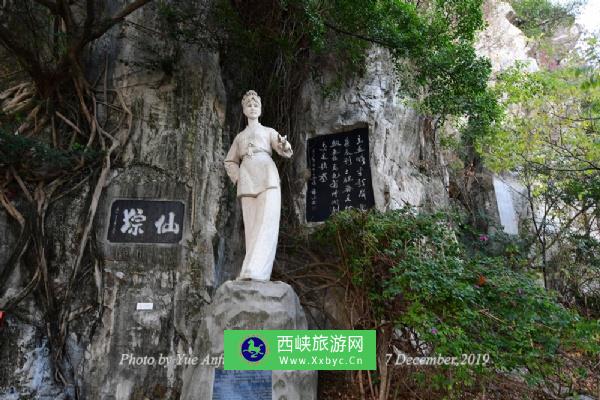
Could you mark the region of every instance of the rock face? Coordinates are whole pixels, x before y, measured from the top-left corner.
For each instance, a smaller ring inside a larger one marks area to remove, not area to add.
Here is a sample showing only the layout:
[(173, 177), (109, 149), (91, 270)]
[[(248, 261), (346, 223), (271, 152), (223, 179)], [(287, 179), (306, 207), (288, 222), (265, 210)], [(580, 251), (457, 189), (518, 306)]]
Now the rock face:
[[(124, 154), (122, 164), (111, 176), (99, 205), (92, 247), (97, 250), (97, 263), (89, 265), (77, 297), (95, 306), (71, 322), (67, 345), (77, 388), (70, 388), (71, 395), (77, 390), (81, 398), (98, 399), (179, 398), (182, 367), (174, 366), (167, 368), (145, 365), (131, 365), (120, 362), (122, 355), (154, 357), (187, 353), (193, 347), (191, 318), (206, 304), (215, 288), (228, 276), (238, 273), (240, 262), (228, 262), (243, 252), (237, 226), (229, 225), (229, 215), (236, 212), (235, 194), (229, 192), (223, 168), (224, 150), (229, 143), (224, 128), (227, 100), (221, 78), (218, 54), (195, 46), (186, 47), (171, 72), (139, 65), (143, 61), (168, 56), (169, 46), (139, 32), (132, 23), (114, 29), (94, 45), (93, 53), (99, 66), (107, 65), (109, 88), (119, 93), (136, 116)], [(41, 315), (31, 298), (22, 305), (19, 316), (10, 312), (0, 338), (0, 349), (12, 348), (10, 357), (0, 359), (0, 399), (3, 393), (58, 398), (62, 385), (52, 386), (54, 371), (49, 369), (46, 329)], [(113, 200), (120, 198), (139, 198), (183, 201), (186, 211), (182, 242), (175, 245), (149, 245), (115, 244), (107, 241), (108, 214)], [(68, 279), (77, 243), (77, 229), (85, 212), (89, 189), (85, 184), (82, 189), (62, 199), (49, 210), (48, 234), (56, 245), (50, 256), (51, 265), (61, 273), (54, 284), (61, 285)], [(8, 240), (0, 239), (0, 264), (5, 263), (16, 238), (1, 212), (0, 232), (6, 232)], [(150, 27), (157, 19), (157, 10), (153, 4), (133, 13), (128, 19)], [(138, 302), (150, 302), (155, 305), (151, 311), (135, 310)], [(27, 283), (14, 273), (11, 281), (17, 290)], [(149, 47), (163, 45), (159, 53), (149, 52)], [(112, 1), (108, 8), (120, 8), (120, 2)]]
[(511, 20), (515, 15), (514, 11), (508, 2), (493, 0), (487, 0), (484, 5), (484, 14), (487, 24), (486, 29), (479, 34), (478, 40), (476, 46), (477, 53), (490, 59), (493, 73), (497, 73), (514, 66), (516, 62), (522, 62), (530, 72), (538, 69), (537, 61), (529, 55), (531, 50), (527, 38), (522, 31), (512, 24)]
[[(92, 245), (99, 257), (86, 264), (78, 295), (81, 305), (94, 304), (91, 310), (83, 308), (71, 324), (67, 344), (75, 385), (64, 390), (52, 380), (44, 319), (32, 296), (7, 318), (0, 336), (0, 398), (58, 398), (79, 392), (80, 398), (118, 400), (151, 398), (178, 399), (183, 394), (198, 393), (191, 378), (197, 373), (210, 380), (208, 371), (185, 371), (183, 366), (132, 365), (122, 357), (154, 357), (222, 350), (222, 344), (213, 334), (224, 327), (265, 327), (294, 329), (307, 326), (297, 298), (285, 283), (255, 284), (241, 288), (239, 282), (222, 283), (238, 274), (244, 252), (239, 204), (235, 198), (235, 188), (226, 181), (223, 165), (225, 153), (238, 129), (227, 127), (226, 114), (240, 94), (228, 94), (224, 88), (218, 52), (191, 45), (176, 51), (139, 28), (159, 29), (156, 5), (151, 3), (127, 18), (135, 23), (116, 28), (95, 44), (90, 68), (94, 77), (106, 64), (111, 88), (118, 91), (136, 116), (122, 164), (111, 177), (100, 203)], [(327, 72), (304, 86), (300, 101), (299, 131), (305, 132), (299, 143), (294, 143), (294, 179), (290, 191), (298, 221), (305, 224), (306, 161), (306, 140), (312, 137), (364, 127), (369, 129), (371, 168), (376, 207), (382, 210), (398, 208), (406, 204), (433, 209), (448, 205), (446, 163), (429, 121), (419, 115), (405, 98), (398, 96), (398, 85), (388, 53), (375, 47), (368, 55), (364, 76), (345, 83), (336, 95), (324, 98), (319, 79), (328, 80)], [(113, 200), (131, 197), (182, 201), (186, 211), (182, 242), (174, 245), (139, 245), (107, 242), (107, 218)], [(68, 280), (77, 244), (77, 232), (86, 211), (90, 188), (85, 185), (51, 206), (48, 218), (48, 236), (55, 245), (49, 256), (58, 287)], [(315, 399), (313, 374), (298, 378), (277, 371), (273, 376), (277, 399)], [(16, 241), (17, 232), (0, 209), (0, 264), (4, 266)], [(496, 69), (503, 66), (514, 50), (512, 39), (502, 40), (501, 47), (484, 47), (494, 40), (482, 40), (481, 53), (491, 55)], [(494, 39), (513, 33), (513, 29), (504, 25), (505, 15), (501, 8), (488, 14)], [(11, 274), (10, 287), (20, 289), (27, 283), (19, 274)], [(137, 302), (153, 303), (153, 310), (136, 310)], [(114, 9), (123, 2), (111, 0), (106, 7)], [(252, 320), (239, 310), (252, 313)], [(199, 5), (210, 0), (196, 0)]]
[[(117, 89), (136, 116), (124, 154), (124, 164), (113, 172), (99, 205), (93, 244), (99, 258), (89, 266), (78, 296), (83, 304), (95, 304), (71, 323), (67, 345), (76, 387), (67, 388), (70, 396), (77, 390), (81, 398), (118, 400), (145, 398), (178, 399), (184, 383), (183, 366), (130, 365), (130, 359), (188, 354), (208, 336), (196, 330), (217, 287), (238, 274), (244, 252), (240, 208), (235, 196), (235, 188), (226, 181), (223, 163), (225, 152), (237, 130), (230, 133), (225, 120), (228, 104), (240, 101), (235, 95), (229, 98), (224, 88), (218, 53), (196, 47), (184, 48), (170, 71), (139, 67), (140, 60), (159, 59), (169, 52), (168, 46), (157, 43), (129, 24), (114, 30), (95, 45), (97, 70), (106, 63), (111, 87)], [(443, 164), (424, 119), (398, 96), (392, 65), (386, 52), (375, 48), (369, 56), (365, 76), (347, 83), (336, 98), (323, 99), (317, 82), (307, 83), (302, 94), (303, 115), (299, 122), (305, 135), (293, 158), (295, 176), (302, 176), (306, 168), (305, 138), (360, 127), (369, 127), (371, 165), (376, 204), (379, 209), (392, 209), (408, 204), (433, 207), (446, 204)], [(28, 320), (9, 315), (0, 339), (1, 349), (14, 348), (9, 357), (0, 359), (0, 394), (58, 397), (62, 385), (54, 385), (46, 354), (48, 350), (43, 319), (32, 298), (23, 303), (20, 314), (28, 316)], [(186, 205), (182, 242), (174, 245), (115, 244), (107, 241), (108, 217), (113, 200), (125, 198), (138, 198), (182, 201)], [(60, 286), (68, 279), (77, 243), (77, 230), (85, 213), (90, 187), (85, 186), (65, 197), (49, 210), (48, 231), (57, 244), (50, 261), (60, 273), (55, 283)], [(277, 284), (270, 293), (289, 308), (274, 310), (273, 317), (259, 312), (255, 319), (275, 327), (306, 327), (297, 299)], [(297, 385), (287, 373), (278, 373), (273, 376), (280, 397), (311, 399), (314, 383)], [(0, 232), (7, 232), (0, 246), (0, 263), (6, 263), (17, 233), (9, 227), (4, 213), (0, 211)], [(290, 190), (299, 221), (304, 224), (306, 180), (298, 179)], [(157, 20), (157, 10), (149, 4), (128, 18), (151, 26)], [(10, 285), (20, 289), (25, 283), (22, 277), (13, 274)], [(153, 310), (136, 310), (136, 303), (153, 303)], [(246, 305), (245, 301), (231, 297), (240, 308)], [(158, 54), (147, 51), (158, 46)], [(315, 380), (312, 375), (301, 379)]]
[(525, 187), (511, 174), (506, 173), (499, 176), (494, 176), (493, 181), (494, 189), (500, 222), (505, 233), (515, 235), (519, 235), (519, 223), (529, 217), (530, 213), (529, 206), (524, 195), (526, 191)]
[[(228, 329), (252, 330), (269, 329), (277, 330), (290, 329), (308, 329), (305, 315), (298, 298), (293, 290), (288, 284), (281, 282), (228, 281), (218, 288), (211, 303), (202, 314), (193, 353), (201, 359), (208, 355), (216, 357), (223, 353), (223, 330)], [(316, 400), (317, 382), (317, 371), (272, 371), (273, 400)], [(198, 365), (188, 368), (183, 377), (183, 390), (181, 398), (186, 400), (211, 399), (214, 379), (214, 367)]]
[[(485, 30), (479, 34), (476, 48), (478, 55), (490, 58), (493, 76), (514, 66), (518, 63), (522, 63), (527, 71), (533, 72), (538, 70), (538, 64), (535, 58), (531, 57), (532, 50), (526, 36), (511, 22), (515, 16), (514, 9), (506, 2), (495, 0), (487, 0), (484, 5), (484, 15), (488, 24)], [(487, 172), (481, 179), (486, 183), (487, 192), (480, 195), (484, 199), (486, 214), (501, 226), (506, 233), (515, 235), (519, 233), (519, 224), (528, 216), (528, 205), (522, 193), (524, 189), (509, 173), (499, 177)]]
[[(130, 39), (120, 47), (114, 72), (114, 86), (123, 88), (123, 95), (134, 108), (138, 122), (125, 151), (125, 167), (115, 171), (101, 201), (97, 221), (97, 246), (105, 267), (100, 271), (102, 283), (102, 322), (91, 338), (84, 351), (85, 360), (80, 369), (82, 392), (86, 398), (127, 399), (159, 394), (162, 399), (179, 398), (181, 366), (174, 364), (164, 367), (123, 363), (122, 356), (127, 354), (137, 357), (174, 356), (187, 353), (191, 347), (194, 327), (190, 322), (192, 316), (199, 312), (218, 283), (216, 266), (225, 250), (224, 238), (218, 232), (223, 232), (224, 216), (235, 203), (228, 200), (223, 167), (226, 98), (221, 78), (217, 54), (191, 47), (178, 62), (176, 71), (170, 76), (162, 72), (135, 73), (130, 66), (149, 56), (139, 49), (144, 40), (131, 32), (124, 32)], [(181, 201), (186, 205), (182, 241), (174, 245), (118, 244), (107, 242), (108, 213), (114, 199), (131, 198)], [(148, 21), (153, 18), (153, 8), (144, 8), (139, 18)], [(152, 311), (136, 310), (137, 302), (154, 303)], [(232, 234), (231, 247), (239, 245)]]
[[(298, 145), (294, 161), (298, 177), (307, 168), (306, 151), (306, 140), (315, 136), (348, 131), (357, 128), (369, 128), (369, 146), (375, 205), (380, 210), (394, 209), (409, 205), (428, 208), (442, 207), (448, 203), (447, 190), (447, 174), (442, 153), (438, 148), (429, 121), (422, 117), (410, 104), (410, 99), (400, 97), (396, 73), (388, 51), (375, 47), (368, 53), (365, 76), (350, 81), (333, 97), (324, 97), (322, 83), (316, 80), (306, 84), (303, 90), (298, 131), (306, 133)], [(306, 181), (300, 180), (295, 184), (296, 194), (295, 208), (301, 222), (305, 222), (306, 198)], [(327, 82), (327, 72), (323, 73), (322, 80)]]

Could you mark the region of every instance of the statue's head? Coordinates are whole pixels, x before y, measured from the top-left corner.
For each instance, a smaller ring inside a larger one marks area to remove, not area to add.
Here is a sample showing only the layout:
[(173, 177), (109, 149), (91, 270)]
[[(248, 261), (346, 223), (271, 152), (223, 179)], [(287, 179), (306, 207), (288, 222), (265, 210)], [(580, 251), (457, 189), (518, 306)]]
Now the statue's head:
[(243, 97), (242, 100), (243, 112), (245, 116), (249, 119), (257, 119), (261, 114), (261, 100), (257, 93), (253, 90), (249, 90)]

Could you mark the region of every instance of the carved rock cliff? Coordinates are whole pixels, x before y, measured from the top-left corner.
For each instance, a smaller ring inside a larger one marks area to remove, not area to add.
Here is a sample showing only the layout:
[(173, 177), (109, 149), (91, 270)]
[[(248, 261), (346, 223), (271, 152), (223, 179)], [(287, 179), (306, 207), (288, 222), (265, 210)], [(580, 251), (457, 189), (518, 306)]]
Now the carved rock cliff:
[[(91, 309), (83, 309), (72, 321), (67, 347), (75, 385), (64, 390), (55, 383), (49, 356), (46, 329), (34, 299), (29, 299), (6, 318), (0, 336), (0, 399), (33, 398), (67, 398), (76, 394), (89, 399), (178, 399), (182, 390), (183, 367), (174, 365), (166, 368), (147, 365), (129, 365), (122, 355), (137, 357), (182, 354), (192, 351), (198, 315), (211, 303), (217, 287), (237, 274), (243, 254), (241, 215), (234, 189), (226, 179), (223, 167), (224, 154), (236, 132), (226, 125), (227, 110), (240, 99), (226, 91), (217, 52), (197, 46), (186, 46), (168, 70), (147, 68), (139, 65), (169, 57), (169, 44), (157, 43), (132, 23), (116, 28), (94, 46), (91, 71), (108, 67), (111, 88), (118, 89), (136, 116), (122, 165), (113, 172), (100, 202), (93, 244), (99, 262), (90, 261), (89, 271), (80, 283), (79, 304), (95, 304)], [(397, 79), (386, 51), (375, 48), (370, 51), (364, 76), (345, 83), (336, 96), (323, 98), (318, 78), (304, 85), (300, 100), (302, 114), (298, 122), (305, 139), (360, 127), (369, 129), (371, 167), (376, 208), (387, 211), (408, 204), (430, 210), (449, 204), (447, 162), (431, 127), (431, 123), (412, 108), (410, 100), (399, 96)], [(183, 201), (186, 207), (182, 242), (176, 246), (125, 245), (108, 242), (106, 232), (112, 200), (131, 197)], [(54, 245), (50, 258), (58, 273), (55, 285), (64, 284), (72, 264), (77, 230), (86, 211), (90, 188), (85, 185), (53, 205), (49, 213), (48, 234)], [(489, 11), (490, 27), (482, 43), (496, 43), (487, 37), (500, 38), (499, 48), (480, 46), (481, 54), (490, 54), (496, 70), (508, 65), (512, 54), (527, 54), (519, 39), (505, 40), (504, 12)], [(295, 151), (293, 170), (298, 178), (291, 182), (292, 205), (299, 222), (305, 222), (306, 151), (302, 144)], [(16, 240), (14, 226), (0, 209), (0, 264), (5, 263)], [(131, 16), (132, 22), (143, 21), (145, 26), (153, 27), (157, 19), (157, 8), (148, 5)], [(24, 285), (23, 278), (15, 273), (10, 279), (11, 289)], [(138, 302), (153, 303), (153, 310), (142, 311), (135, 309)]]

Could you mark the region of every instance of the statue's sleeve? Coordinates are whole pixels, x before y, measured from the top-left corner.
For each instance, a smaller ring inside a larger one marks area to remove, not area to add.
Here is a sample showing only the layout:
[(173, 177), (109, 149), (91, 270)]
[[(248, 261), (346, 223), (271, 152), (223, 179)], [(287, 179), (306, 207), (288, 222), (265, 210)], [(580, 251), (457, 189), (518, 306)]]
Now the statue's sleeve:
[(240, 156), (238, 151), (238, 147), (237, 136), (236, 136), (226, 157), (224, 162), (226, 171), (233, 184), (236, 185), (239, 177), (239, 172)]
[(287, 158), (291, 158), (293, 154), (293, 149), (292, 151), (291, 144), (284, 138), (282, 143), (280, 140), (281, 137), (278, 132), (271, 128), (270, 132), (271, 146), (277, 153), (283, 157)]

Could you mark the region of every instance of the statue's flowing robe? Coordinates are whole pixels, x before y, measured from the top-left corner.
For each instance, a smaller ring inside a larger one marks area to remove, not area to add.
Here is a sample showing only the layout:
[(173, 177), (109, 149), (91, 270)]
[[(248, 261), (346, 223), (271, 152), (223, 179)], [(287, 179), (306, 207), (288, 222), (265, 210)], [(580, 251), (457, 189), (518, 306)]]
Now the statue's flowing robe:
[(276, 251), (278, 237), (281, 205), (280, 178), (276, 167), (271, 157), (273, 149), (282, 156), (288, 158), (292, 156), (293, 152), (289, 144), (283, 149), (279, 141), (279, 134), (273, 129), (260, 126), (254, 130), (247, 128), (237, 135), (225, 159), (225, 168), (232, 182), (237, 185), (237, 197), (241, 198), (245, 233), (246, 252), (239, 279), (269, 280), (272, 269)]

